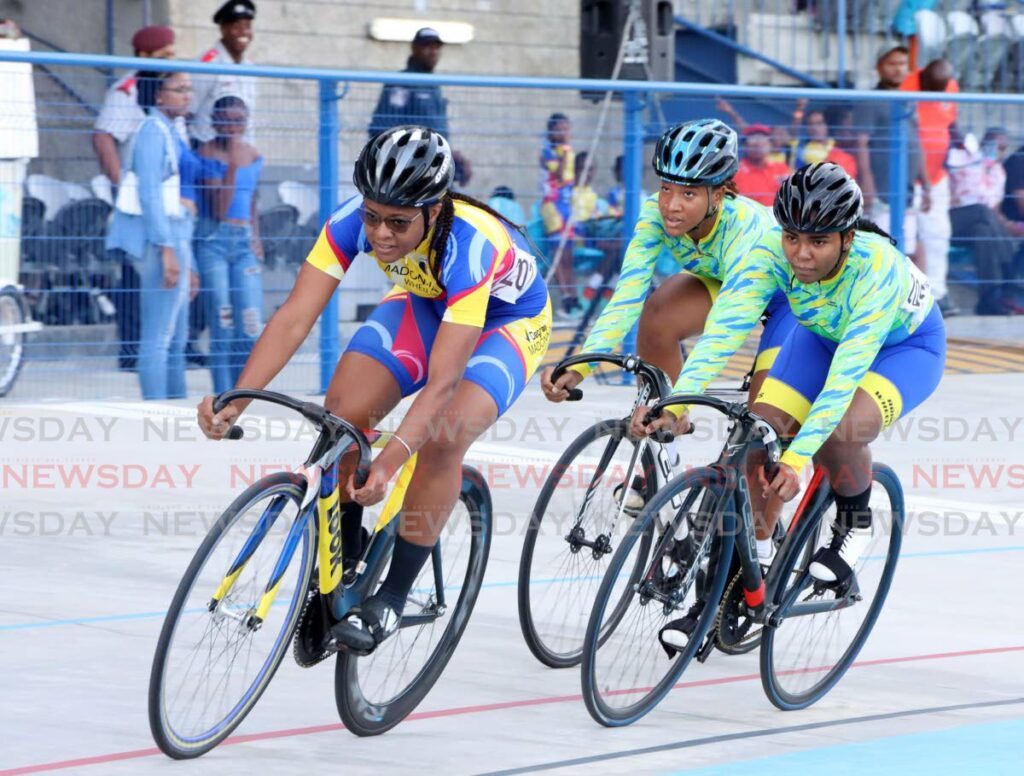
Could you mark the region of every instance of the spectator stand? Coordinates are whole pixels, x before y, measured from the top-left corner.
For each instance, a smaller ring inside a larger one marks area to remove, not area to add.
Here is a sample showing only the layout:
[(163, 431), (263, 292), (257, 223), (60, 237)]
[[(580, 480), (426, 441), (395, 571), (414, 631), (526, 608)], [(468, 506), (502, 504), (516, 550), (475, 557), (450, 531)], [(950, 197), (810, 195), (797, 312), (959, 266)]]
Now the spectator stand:
[[(651, 142), (666, 126), (648, 119), (645, 102), (653, 94), (709, 102), (720, 95), (740, 104), (753, 101), (775, 105), (780, 115), (787, 115), (798, 98), (821, 102), (822, 92), (816, 89), (562, 79), (406, 74), (252, 66), (243, 74), (263, 81), (260, 94), (282, 95), (278, 109), (268, 108), (257, 142), (274, 174), (267, 177), (259, 207), (272, 271), (282, 282), (277, 294), (285, 293), (318, 227), (340, 202), (382, 82), (414, 85), (424, 80), (442, 84), (451, 100), (452, 141), (474, 162), (473, 195), (483, 200), (499, 184), (521, 193), (523, 211), (531, 213), (538, 199), (536, 156), (544, 117), (557, 110), (569, 111), (581, 137), (593, 136), (597, 109), (579, 98), (580, 91), (613, 90), (623, 95), (593, 157), (599, 173), (595, 188), (603, 192), (610, 184), (611, 161), (624, 154), (625, 211), (617, 235), (613, 229), (588, 239), (618, 241), (618, 251), (631, 234), (644, 188), (653, 192), (655, 183), (647, 170)], [(97, 252), (110, 204), (85, 185), (96, 173), (94, 160), (89, 168), (83, 162), (81, 137), (88, 125), (62, 122), (59, 103), (38, 105), (41, 133), (49, 133), (51, 156), (34, 164), (39, 172), (82, 169), (82, 176), (51, 183), (43, 198), (27, 197), (23, 206), (25, 278), (35, 275), (49, 298), (42, 304), (42, 314), (70, 321), (63, 342), (44, 355), (50, 360), (25, 371), (18, 385), (30, 378), (86, 396), (138, 395), (131, 375), (118, 375), (108, 341), (96, 342), (84, 320), (104, 318), (101, 298), (107, 286), (105, 256)], [(379, 298), (379, 285), (371, 289), (352, 273), (293, 364), (279, 379), (282, 390), (322, 391), (359, 316), (358, 304), (346, 309), (355, 292), (365, 293), (369, 305)], [(906, 105), (921, 100), (950, 100), (990, 114), (1020, 109), (1024, 98), (1007, 94), (919, 94), (834, 90), (828, 100), (852, 104), (863, 101), (885, 102), (894, 118), (887, 190), (904, 190), (906, 183)], [(70, 82), (99, 78), (94, 68), (152, 68), (192, 72), (211, 67), (197, 62), (168, 62), (88, 55), (7, 52), (0, 59), (46, 65)], [(548, 361), (558, 360), (590, 323), (557, 333)], [(900, 240), (904, 204), (893, 202), (893, 233)], [(189, 373), (192, 392), (209, 390), (206, 373)], [(585, 285), (590, 273), (576, 278), (576, 285)], [(343, 101), (339, 99), (341, 84), (348, 84)], [(1013, 125), (1010, 134), (1019, 139), (1020, 127)], [(377, 272), (373, 262), (355, 262)], [(46, 203), (59, 201), (56, 212)], [(267, 316), (274, 306), (265, 302)]]

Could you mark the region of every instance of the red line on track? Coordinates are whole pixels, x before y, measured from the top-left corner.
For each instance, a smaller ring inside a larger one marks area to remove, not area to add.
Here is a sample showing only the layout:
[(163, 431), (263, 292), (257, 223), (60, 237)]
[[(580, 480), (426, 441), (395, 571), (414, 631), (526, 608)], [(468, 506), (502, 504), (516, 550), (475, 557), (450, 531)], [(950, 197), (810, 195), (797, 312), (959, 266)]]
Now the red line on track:
[[(154, 747), (122, 752), (26, 766), (0, 771), (0, 776), (17, 776), (96, 765), (160, 755), (160, 750)], [(406, 721), (423, 720), (561, 703), (581, 701), (583, 695), (574, 694), (468, 706), (414, 713), (409, 716)], [(1024, 652), (1024, 645), (877, 659), (855, 662), (852, 667), (857, 668), (902, 663), (1018, 652)], [(320, 725), (233, 736), (219, 746), (226, 746), (298, 736), (340, 731), (345, 729), (341, 723)], [(678, 683), (673, 689), (702, 687), (750, 681), (760, 679), (759, 673)], [(648, 687), (616, 691), (621, 694), (645, 691)]]

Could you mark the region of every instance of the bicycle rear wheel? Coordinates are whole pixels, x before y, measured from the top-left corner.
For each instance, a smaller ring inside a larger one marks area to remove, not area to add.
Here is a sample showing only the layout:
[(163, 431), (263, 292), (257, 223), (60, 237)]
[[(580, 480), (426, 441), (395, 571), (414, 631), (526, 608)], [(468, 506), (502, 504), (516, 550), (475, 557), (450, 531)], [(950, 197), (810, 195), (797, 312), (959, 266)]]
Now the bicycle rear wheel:
[[(462, 492), (431, 556), (414, 584), (406, 604), (401, 628), (366, 657), (339, 651), (335, 671), (335, 693), (339, 714), (347, 729), (359, 736), (379, 735), (394, 727), (413, 711), (437, 681), (454, 652), (467, 625), (483, 580), (489, 552), (492, 529), (492, 507), (488, 488), (480, 472), (464, 465)], [(385, 569), (382, 563), (378, 577), (383, 577)]]
[[(154, 739), (164, 753), (177, 760), (197, 757), (215, 747), (237, 727), (259, 699), (276, 672), (292, 638), (313, 571), (316, 546), (316, 522), (300, 515), (300, 506), (307, 482), (296, 474), (281, 472), (260, 480), (241, 494), (213, 525), (180, 582), (164, 622), (153, 661), (149, 690), (149, 722)], [(284, 549), (291, 547), (290, 562), (281, 570), (274, 604), (260, 618), (257, 612)], [(226, 589), (226, 581), (237, 566), (232, 584)]]
[[(720, 510), (720, 473), (706, 467), (683, 473), (661, 489), (647, 506), (613, 555), (597, 596), (587, 629), (582, 662), (582, 688), (587, 709), (595, 720), (606, 726), (628, 726), (649, 712), (666, 696), (688, 665), (712, 627), (727, 578), (734, 547), (733, 516)], [(695, 620), (686, 645), (672, 657), (668, 657), (658, 638), (665, 624), (691, 614)], [(652, 533), (651, 551), (643, 553), (640, 539)], [(604, 633), (609, 614), (619, 619), (611, 633)], [(687, 526), (686, 538), (680, 538), (684, 521)], [(639, 563), (641, 574), (630, 573)], [(625, 612), (616, 612), (624, 603)]]
[(872, 509), (872, 540), (855, 566), (856, 587), (846, 592), (813, 580), (807, 570), (815, 548), (826, 542), (836, 510), (831, 500), (816, 514), (805, 516), (783, 557), (778, 559), (785, 583), (778, 586), (772, 604), (777, 607), (763, 633), (760, 657), (762, 683), (769, 700), (781, 710), (803, 709), (824, 697), (852, 665), (878, 619), (892, 582), (899, 556), (904, 518), (904, 502), (902, 488), (896, 475), (887, 465), (875, 464), (873, 468)]
[[(635, 475), (643, 475), (642, 494), (646, 503), (653, 498), (656, 485), (654, 456), (648, 446), (633, 472), (628, 471), (636, 444), (628, 437), (628, 420), (607, 420), (594, 424), (571, 443), (548, 475), (539, 494), (524, 541), (519, 568), (518, 607), (520, 625), (529, 650), (542, 663), (555, 669), (577, 665), (582, 655), (584, 638), (593, 600), (611, 556), (632, 523), (634, 518), (620, 511), (614, 495), (615, 488), (632, 482)], [(645, 555), (650, 541), (649, 534), (642, 536), (639, 557)]]

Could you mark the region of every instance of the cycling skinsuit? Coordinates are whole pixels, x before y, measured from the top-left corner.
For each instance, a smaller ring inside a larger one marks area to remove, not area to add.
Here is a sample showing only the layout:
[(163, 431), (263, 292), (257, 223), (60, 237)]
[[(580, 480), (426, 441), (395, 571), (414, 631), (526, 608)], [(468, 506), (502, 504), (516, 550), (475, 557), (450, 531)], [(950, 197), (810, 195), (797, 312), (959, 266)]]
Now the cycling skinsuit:
[[(391, 264), (377, 260), (381, 269), (396, 284), (350, 341), (346, 351), (365, 354), (386, 366), (398, 382), (404, 397), (426, 385), (430, 352), (442, 321), (482, 328), (482, 333), (464, 373), (464, 379), (479, 385), (493, 398), (501, 415), (512, 405), (546, 354), (551, 332), (551, 308), (546, 287), (526, 242), (518, 232), (490, 214), (463, 201), (455, 200), (450, 234), (436, 273), (427, 258), (434, 235), (433, 227), (415, 250)], [(362, 197), (356, 197), (344, 203), (329, 219), (306, 261), (339, 280), (359, 253), (373, 254), (361, 220)]]
[[(694, 275), (704, 284), (714, 305), (707, 321), (713, 321), (720, 306), (731, 304), (729, 298), (736, 288), (728, 280), (745, 266), (775, 228), (774, 218), (768, 209), (744, 197), (726, 197), (720, 206), (711, 232), (697, 244), (687, 235), (675, 238), (667, 234), (658, 207), (658, 194), (653, 194), (643, 203), (634, 234), (626, 253), (614, 293), (583, 345), (583, 351), (612, 352), (618, 348), (639, 317), (651, 286), (655, 266), (662, 250), (667, 249), (684, 274)], [(766, 309), (769, 315), (758, 349), (757, 370), (769, 368), (781, 342), (795, 326), (784, 295), (780, 293), (755, 311), (746, 332), (750, 330)], [(572, 367), (585, 376), (592, 370), (588, 364)], [(692, 354), (686, 361), (685, 374), (693, 358)], [(726, 316), (718, 315), (719, 320), (726, 320)]]
[[(876, 401), (887, 426), (923, 402), (938, 387), (945, 361), (945, 329), (924, 275), (901, 253), (880, 235), (857, 232), (846, 261), (834, 279), (805, 284), (796, 279), (782, 249), (782, 232), (779, 228), (771, 241), (770, 261), (755, 260), (728, 282), (736, 284), (737, 318), (745, 320), (782, 289), (799, 325), (786, 337), (756, 400), (785, 411), (803, 426), (781, 460), (799, 472), (839, 424), (859, 386)], [(745, 338), (752, 324), (745, 329), (737, 327), (715, 340), (702, 367), (701, 380), (710, 381)], [(676, 391), (696, 391), (696, 384), (677, 386)]]

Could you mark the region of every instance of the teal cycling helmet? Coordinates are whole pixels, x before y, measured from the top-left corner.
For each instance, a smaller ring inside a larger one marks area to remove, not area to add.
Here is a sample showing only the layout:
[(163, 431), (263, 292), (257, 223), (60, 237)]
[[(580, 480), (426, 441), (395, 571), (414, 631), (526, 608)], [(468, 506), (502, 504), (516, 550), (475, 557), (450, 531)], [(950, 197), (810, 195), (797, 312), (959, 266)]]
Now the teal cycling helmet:
[(716, 186), (724, 183), (734, 176), (739, 166), (737, 136), (734, 130), (718, 119), (699, 119), (677, 125), (662, 135), (657, 144), (652, 161), (653, 167), (658, 177), (668, 182), (696, 186)]

